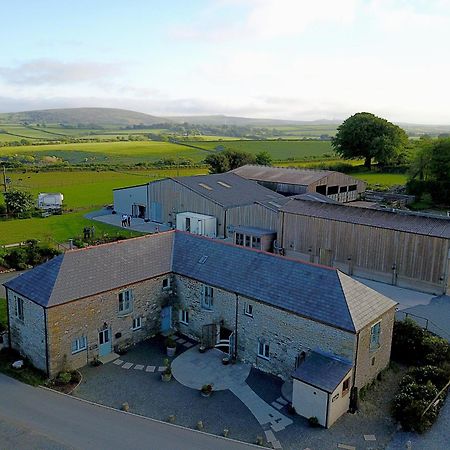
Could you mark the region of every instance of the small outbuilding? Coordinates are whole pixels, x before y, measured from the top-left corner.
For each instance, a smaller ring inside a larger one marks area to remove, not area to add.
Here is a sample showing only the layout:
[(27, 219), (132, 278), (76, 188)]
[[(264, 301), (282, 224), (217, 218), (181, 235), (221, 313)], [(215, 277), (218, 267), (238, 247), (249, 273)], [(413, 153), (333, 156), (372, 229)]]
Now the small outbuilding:
[(212, 216), (190, 212), (185, 212), (183, 213), (178, 213), (176, 216), (176, 228), (177, 230), (189, 232), (193, 234), (214, 238), (217, 236), (217, 218)]
[(352, 372), (352, 364), (333, 355), (327, 355), (312, 351), (305, 355), (292, 375), (293, 379), (293, 387), (292, 404), (297, 413), (309, 419), (315, 417), (320, 425), (328, 428), (344, 413), (350, 408), (350, 392)]
[(360, 180), (339, 172), (326, 170), (316, 170), (300, 168), (271, 167), (267, 166), (250, 165), (246, 165), (233, 170), (232, 172), (244, 178), (258, 182), (261, 185), (283, 195), (290, 196), (307, 193), (316, 193), (321, 194), (339, 202), (344, 203), (357, 200), (361, 193), (365, 192), (366, 183)]
[(38, 198), (37, 205), (39, 209), (50, 210), (57, 210), (62, 208), (64, 197), (62, 193), (39, 193)]

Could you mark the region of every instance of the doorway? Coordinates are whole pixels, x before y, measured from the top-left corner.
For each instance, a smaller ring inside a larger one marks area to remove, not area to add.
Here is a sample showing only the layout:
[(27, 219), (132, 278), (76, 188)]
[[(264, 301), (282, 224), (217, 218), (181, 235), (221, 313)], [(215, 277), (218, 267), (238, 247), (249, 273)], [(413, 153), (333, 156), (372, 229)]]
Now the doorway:
[(111, 333), (109, 328), (105, 328), (105, 329), (100, 331), (99, 334), (99, 356), (101, 357), (111, 353), (112, 348), (111, 337)]

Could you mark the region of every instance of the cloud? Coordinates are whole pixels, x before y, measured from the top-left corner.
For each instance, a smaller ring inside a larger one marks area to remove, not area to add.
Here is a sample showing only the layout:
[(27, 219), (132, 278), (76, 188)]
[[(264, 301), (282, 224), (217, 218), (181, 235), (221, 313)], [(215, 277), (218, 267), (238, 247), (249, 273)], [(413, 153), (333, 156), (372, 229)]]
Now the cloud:
[(77, 62), (64, 62), (54, 59), (43, 58), (37, 59), (11, 67), (0, 66), (0, 77), (7, 83), (13, 85), (30, 85), (34, 86), (41, 85), (65, 85), (75, 83), (93, 83), (113, 78), (117, 75), (122, 72), (121, 65), (117, 63)]

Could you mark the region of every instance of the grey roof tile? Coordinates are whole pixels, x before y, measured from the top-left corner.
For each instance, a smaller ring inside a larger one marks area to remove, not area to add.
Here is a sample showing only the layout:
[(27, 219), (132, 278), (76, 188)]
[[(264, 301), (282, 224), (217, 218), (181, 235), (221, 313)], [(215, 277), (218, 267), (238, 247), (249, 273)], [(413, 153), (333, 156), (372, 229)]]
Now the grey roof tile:
[(284, 199), (284, 196), (262, 186), (253, 181), (248, 180), (232, 173), (224, 173), (222, 174), (203, 175), (184, 177), (176, 177), (172, 179), (195, 192), (214, 201), (222, 206), (227, 207), (246, 205), (262, 201), (277, 201), (277, 199)]
[(297, 379), (327, 392), (332, 393), (343, 380), (346, 375), (348, 374), (352, 367), (351, 363), (338, 358), (318, 353), (318, 352), (313, 351), (308, 353), (307, 354), (305, 360), (300, 364), (292, 374), (293, 378)]

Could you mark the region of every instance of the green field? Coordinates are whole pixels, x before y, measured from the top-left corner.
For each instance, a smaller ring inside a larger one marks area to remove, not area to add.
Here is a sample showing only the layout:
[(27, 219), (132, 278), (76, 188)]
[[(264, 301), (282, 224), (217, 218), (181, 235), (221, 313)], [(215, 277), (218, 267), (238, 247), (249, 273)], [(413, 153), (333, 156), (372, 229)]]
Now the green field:
[(226, 149), (243, 151), (255, 154), (264, 151), (269, 153), (273, 159), (278, 161), (291, 159), (296, 160), (306, 159), (323, 158), (334, 153), (333, 152), (330, 141), (316, 141), (268, 140), (237, 140), (233, 141), (196, 141), (189, 143), (208, 150), (215, 150), (217, 147)]
[(125, 141), (123, 142), (104, 142), (82, 143), (35, 145), (15, 147), (0, 147), (0, 156), (9, 156), (18, 154), (23, 155), (42, 156), (55, 156), (73, 164), (86, 162), (93, 163), (132, 164), (140, 162), (154, 162), (164, 158), (188, 158), (199, 163), (207, 154), (208, 152), (176, 144), (164, 142), (142, 141)]
[[(45, 172), (7, 173), (12, 180), (11, 187), (27, 190), (33, 193), (37, 197), (38, 192), (62, 192), (64, 196), (65, 207), (68, 212), (60, 216), (53, 216), (45, 218), (35, 218), (0, 221), (0, 245), (21, 242), (28, 239), (35, 239), (49, 242), (51, 237), (56, 242), (65, 242), (70, 238), (79, 236), (84, 226), (95, 224), (98, 233), (106, 233), (114, 235), (118, 232), (124, 234), (124, 230), (88, 220), (82, 217), (87, 211), (97, 209), (107, 204), (111, 204), (113, 200), (112, 190), (116, 188), (145, 183), (152, 180), (170, 176), (186, 176), (207, 173), (205, 168), (189, 168), (185, 169), (172, 169), (147, 171), (121, 172), (110, 171), (106, 172), (85, 171), (63, 172)], [(138, 235), (132, 233), (126, 232), (130, 235)], [(4, 200), (1, 195), (0, 200)]]
[[(6, 328), (7, 324), (7, 316), (6, 303), (6, 299), (0, 298), (0, 325), (4, 325), (3, 326), (3, 328)], [(1, 326), (0, 327), (1, 330)]]
[(366, 172), (357, 172), (348, 174), (367, 182), (369, 188), (374, 188), (384, 186), (404, 185), (407, 181), (407, 174), (389, 173), (382, 173), (374, 172), (370, 173)]

